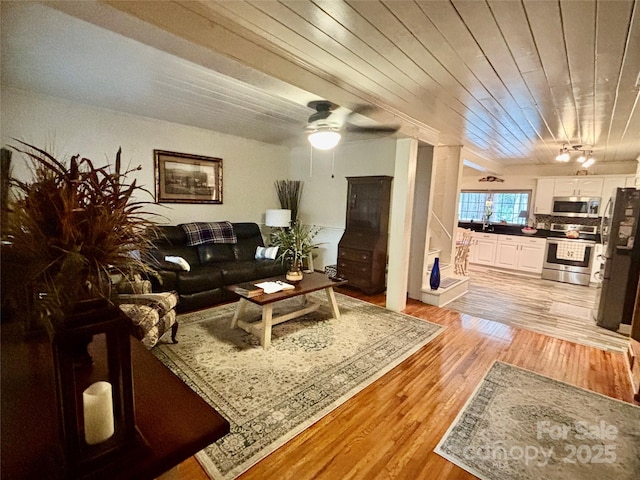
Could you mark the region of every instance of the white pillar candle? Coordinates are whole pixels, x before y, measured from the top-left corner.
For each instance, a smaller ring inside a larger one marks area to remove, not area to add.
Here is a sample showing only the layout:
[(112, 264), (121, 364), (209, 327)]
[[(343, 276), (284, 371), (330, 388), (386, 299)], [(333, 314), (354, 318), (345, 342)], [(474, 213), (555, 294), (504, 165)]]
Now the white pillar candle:
[(99, 381), (88, 387), (83, 393), (83, 407), (85, 439), (87, 444), (92, 445), (103, 442), (109, 438), (114, 434), (114, 422), (112, 392), (112, 386), (109, 382)]

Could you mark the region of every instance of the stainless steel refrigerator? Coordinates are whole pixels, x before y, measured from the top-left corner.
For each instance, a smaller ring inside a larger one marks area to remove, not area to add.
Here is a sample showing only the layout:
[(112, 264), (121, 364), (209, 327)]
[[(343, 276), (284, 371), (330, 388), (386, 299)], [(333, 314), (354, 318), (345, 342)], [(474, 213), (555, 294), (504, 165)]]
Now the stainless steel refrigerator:
[(640, 231), (638, 225), (640, 221), (640, 191), (633, 188), (616, 188), (602, 218), (601, 234), (603, 246), (604, 266), (599, 302), (595, 310), (597, 325), (615, 331), (628, 334), (630, 330), (635, 300), (640, 274)]

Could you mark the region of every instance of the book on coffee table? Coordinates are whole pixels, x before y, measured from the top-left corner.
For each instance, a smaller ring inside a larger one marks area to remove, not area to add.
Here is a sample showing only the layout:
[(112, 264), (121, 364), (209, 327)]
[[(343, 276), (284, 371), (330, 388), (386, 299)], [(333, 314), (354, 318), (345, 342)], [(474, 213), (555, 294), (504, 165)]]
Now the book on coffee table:
[(264, 289), (250, 282), (247, 282), (236, 285), (233, 290), (238, 294), (247, 297), (252, 297), (264, 294)]
[(278, 292), (283, 290), (287, 290), (296, 289), (293, 285), (280, 281), (266, 281), (255, 285), (263, 289), (264, 293), (268, 294)]

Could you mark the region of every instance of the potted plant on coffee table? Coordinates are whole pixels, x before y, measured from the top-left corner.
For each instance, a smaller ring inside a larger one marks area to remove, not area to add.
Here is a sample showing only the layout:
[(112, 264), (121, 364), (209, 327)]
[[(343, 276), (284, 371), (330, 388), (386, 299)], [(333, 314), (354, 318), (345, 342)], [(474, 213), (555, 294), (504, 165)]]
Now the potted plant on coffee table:
[(279, 253), (278, 258), (288, 266), (288, 270), (286, 274), (286, 279), (291, 282), (297, 282), (303, 279), (303, 265), (305, 260), (309, 259), (313, 250), (318, 246), (312, 242), (319, 230), (316, 226), (304, 225), (298, 222), (292, 224), (290, 228), (282, 228), (277, 230), (271, 234), (271, 244), (279, 247)]

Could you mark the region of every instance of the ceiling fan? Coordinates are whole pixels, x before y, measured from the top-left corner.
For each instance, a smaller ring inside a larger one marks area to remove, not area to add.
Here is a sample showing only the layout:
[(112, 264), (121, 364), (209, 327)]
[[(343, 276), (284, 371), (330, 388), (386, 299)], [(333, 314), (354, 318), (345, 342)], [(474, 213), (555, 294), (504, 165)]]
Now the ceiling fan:
[(364, 117), (368, 113), (375, 111), (377, 107), (366, 105), (359, 105), (347, 115), (342, 124), (337, 120), (332, 119), (333, 113), (339, 106), (329, 101), (322, 100), (308, 102), (308, 107), (317, 110), (309, 118), (305, 130), (308, 134), (308, 139), (313, 147), (322, 150), (329, 150), (335, 147), (341, 139), (341, 132), (377, 135), (389, 135), (398, 131), (401, 125), (364, 125), (356, 123), (358, 116)]

